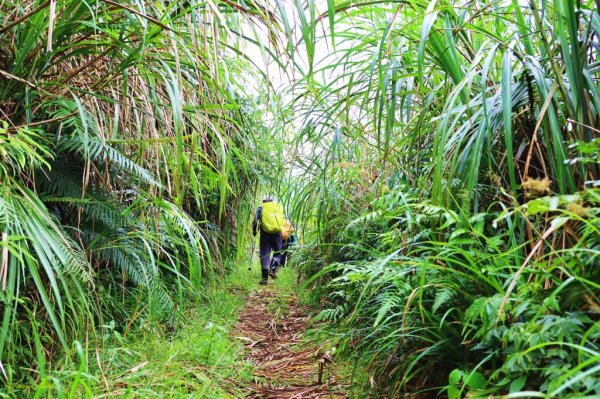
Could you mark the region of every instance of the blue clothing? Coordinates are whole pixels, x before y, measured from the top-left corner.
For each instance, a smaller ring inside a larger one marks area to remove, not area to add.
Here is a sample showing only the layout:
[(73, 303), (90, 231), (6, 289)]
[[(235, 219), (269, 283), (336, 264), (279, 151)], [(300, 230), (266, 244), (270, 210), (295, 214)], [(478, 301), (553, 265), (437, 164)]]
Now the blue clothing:
[[(271, 234), (261, 231), (260, 236), (260, 255), (261, 267), (263, 270), (267, 270), (274, 273), (281, 264), (281, 254), (282, 246), (281, 233)], [(273, 256), (271, 259), (271, 252), (273, 252)]]
[(287, 240), (283, 240), (282, 245), (282, 250), (280, 260), (281, 267), (284, 267), (287, 262), (288, 259), (290, 254), (289, 249), (293, 246), (296, 241), (296, 238), (294, 234), (293, 234), (289, 236)]
[[(273, 234), (264, 232), (261, 227), (260, 232), (260, 242), (259, 247), (261, 266), (262, 270), (266, 270), (273, 273), (276, 271), (277, 267), (281, 265), (281, 258), (282, 242), (281, 233), (277, 233)], [(262, 212), (262, 207), (258, 207), (253, 223), (253, 234), (256, 235), (259, 229)], [(271, 259), (271, 252), (273, 252), (273, 256)]]

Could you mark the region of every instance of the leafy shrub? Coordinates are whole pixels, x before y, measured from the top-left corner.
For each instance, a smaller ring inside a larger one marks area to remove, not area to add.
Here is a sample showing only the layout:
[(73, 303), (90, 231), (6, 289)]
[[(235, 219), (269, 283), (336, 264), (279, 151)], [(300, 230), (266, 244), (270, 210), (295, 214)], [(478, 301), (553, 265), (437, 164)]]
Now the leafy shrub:
[[(411, 199), (398, 202), (399, 193), (406, 189), (401, 187), (374, 201), (372, 213), (348, 223), (346, 234), (376, 235), (380, 238), (371, 251), (348, 261), (331, 264), (321, 271), (321, 275), (332, 275), (328, 308), (321, 313), (321, 318), (340, 323), (346, 328), (345, 339), (347, 348), (360, 349), (362, 360), (370, 363), (372, 372), (394, 391), (408, 392), (433, 387), (453, 398), (468, 394), (484, 396), (526, 390), (555, 396), (570, 393), (591, 394), (600, 392), (596, 369), (600, 351), (597, 343), (599, 299), (598, 272), (591, 264), (599, 256), (598, 235), (599, 190), (589, 190), (570, 197), (546, 197), (534, 200), (511, 212), (481, 213), (466, 217), (456, 212)], [(526, 221), (545, 216), (547, 229), (539, 234), (544, 237), (540, 245), (511, 247), (508, 232), (509, 218)], [(556, 244), (573, 232), (577, 232), (571, 246), (563, 247)], [(585, 208), (585, 217), (571, 211), (577, 203)]]

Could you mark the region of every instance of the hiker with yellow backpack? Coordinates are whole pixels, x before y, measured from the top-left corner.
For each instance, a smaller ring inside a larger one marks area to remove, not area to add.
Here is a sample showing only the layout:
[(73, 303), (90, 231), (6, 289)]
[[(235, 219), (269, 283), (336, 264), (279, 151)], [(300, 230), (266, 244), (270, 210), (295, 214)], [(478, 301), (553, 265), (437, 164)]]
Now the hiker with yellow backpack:
[[(282, 205), (278, 202), (269, 197), (263, 200), (262, 205), (258, 208), (253, 221), (253, 233), (255, 237), (260, 228), (260, 241), (259, 248), (262, 278), (259, 284), (266, 285), (269, 277), (275, 280), (277, 269), (281, 264), (282, 237), (281, 235), (284, 225), (284, 214)], [(270, 256), (273, 251), (273, 257)]]

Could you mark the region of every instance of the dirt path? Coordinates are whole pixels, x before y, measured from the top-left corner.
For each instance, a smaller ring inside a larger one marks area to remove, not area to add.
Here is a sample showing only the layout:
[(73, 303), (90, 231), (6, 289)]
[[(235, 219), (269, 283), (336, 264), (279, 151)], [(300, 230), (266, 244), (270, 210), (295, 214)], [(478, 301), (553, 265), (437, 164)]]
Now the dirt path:
[(329, 353), (314, 342), (308, 342), (302, 338), (308, 327), (309, 322), (307, 309), (301, 306), (295, 296), (284, 294), (270, 288), (264, 288), (259, 291), (254, 291), (246, 300), (246, 304), (239, 316), (239, 320), (234, 334), (239, 339), (243, 341), (246, 349), (245, 357), (255, 365), (254, 382), (248, 389), (247, 398), (285, 399), (345, 398), (342, 385), (335, 374), (335, 368)]

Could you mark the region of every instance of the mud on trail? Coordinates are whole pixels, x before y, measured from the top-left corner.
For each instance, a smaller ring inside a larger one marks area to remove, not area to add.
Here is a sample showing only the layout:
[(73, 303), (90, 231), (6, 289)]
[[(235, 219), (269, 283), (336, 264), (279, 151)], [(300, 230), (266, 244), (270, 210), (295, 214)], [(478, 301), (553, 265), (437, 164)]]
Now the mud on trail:
[(246, 304), (239, 316), (234, 335), (245, 344), (245, 358), (254, 364), (254, 382), (247, 389), (247, 398), (286, 399), (346, 398), (344, 391), (344, 385), (336, 374), (333, 360), (327, 351), (314, 342), (302, 339), (309, 326), (309, 310), (298, 303), (297, 296), (280, 293), (267, 287), (251, 293), (246, 299)]

